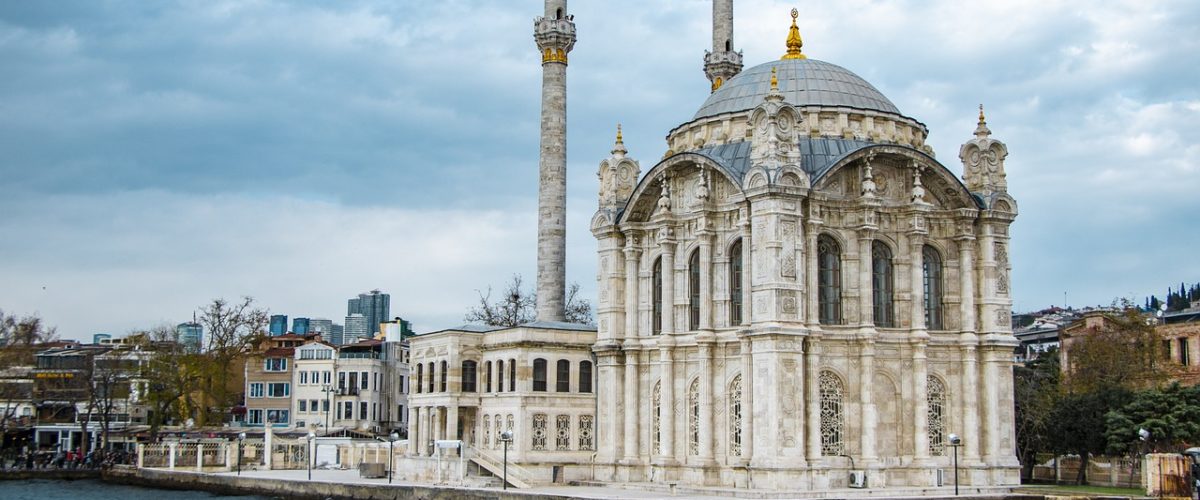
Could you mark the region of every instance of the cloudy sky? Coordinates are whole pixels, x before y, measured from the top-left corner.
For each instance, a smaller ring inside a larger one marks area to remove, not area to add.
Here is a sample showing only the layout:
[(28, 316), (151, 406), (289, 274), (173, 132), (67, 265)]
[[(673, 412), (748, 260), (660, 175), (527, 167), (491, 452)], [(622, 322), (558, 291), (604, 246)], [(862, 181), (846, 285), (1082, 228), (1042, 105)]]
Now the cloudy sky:
[[(69, 339), (181, 322), (212, 298), (249, 295), (276, 314), (342, 319), (347, 298), (376, 287), (392, 294), (392, 313), (412, 320), (419, 332), (458, 324), (479, 290), (517, 273), (534, 278), (540, 61), (532, 39), (532, 20), (542, 9), (540, 1), (391, 1), (355, 2), (64, 0), (0, 3), (0, 311), (40, 315)], [(938, 159), (958, 173), (957, 145), (971, 137), (978, 103), (986, 104), (990, 129), (1009, 146), (1008, 182), (1022, 212), (1013, 229), (1014, 298), (1019, 311), (1067, 302), (1077, 306), (1164, 292), (1169, 284), (1200, 281), (1200, 41), (1200, 4), (1193, 2), (1007, 0), (1000, 2), (846, 0), (796, 3), (739, 0), (735, 6), (735, 44), (750, 67), (781, 56), (792, 6), (798, 7), (806, 54), (850, 69), (874, 84), (906, 114), (927, 124)], [(580, 36), (569, 67), (569, 185), (568, 278), (595, 295), (595, 247), (586, 225), (595, 206), (596, 164), (609, 153), (616, 122), (624, 124), (626, 145), (647, 171), (665, 150), (664, 133), (691, 117), (709, 93), (701, 58), (710, 41), (710, 4), (705, 1), (574, 0), (571, 5)]]

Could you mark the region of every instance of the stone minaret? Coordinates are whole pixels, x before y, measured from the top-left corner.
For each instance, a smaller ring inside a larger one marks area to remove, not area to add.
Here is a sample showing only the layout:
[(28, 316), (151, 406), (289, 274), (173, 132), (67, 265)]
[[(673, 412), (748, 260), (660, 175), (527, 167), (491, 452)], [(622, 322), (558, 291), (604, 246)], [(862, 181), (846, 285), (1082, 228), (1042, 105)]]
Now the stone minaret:
[(571, 16), (567, 14), (567, 0), (545, 0), (545, 16), (536, 19), (534, 37), (542, 57), (543, 74), (539, 174), (539, 203), (537, 293), (537, 320), (542, 321), (562, 321), (564, 317), (565, 271), (566, 169), (566, 81), (567, 55), (576, 41), (575, 27)]
[(710, 89), (715, 92), (727, 81), (741, 71), (743, 66), (741, 52), (735, 52), (733, 48), (733, 9), (732, 0), (713, 0), (713, 31), (712, 52), (706, 51), (705, 56), (705, 74), (712, 84)]

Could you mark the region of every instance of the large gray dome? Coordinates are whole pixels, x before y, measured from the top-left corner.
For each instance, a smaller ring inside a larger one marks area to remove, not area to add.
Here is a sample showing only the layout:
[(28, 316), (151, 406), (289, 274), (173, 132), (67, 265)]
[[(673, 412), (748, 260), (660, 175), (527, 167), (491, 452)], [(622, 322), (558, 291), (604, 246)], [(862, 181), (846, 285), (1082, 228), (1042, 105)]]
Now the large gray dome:
[(761, 104), (770, 90), (771, 69), (776, 68), (779, 89), (787, 103), (797, 106), (838, 106), (900, 114), (895, 105), (870, 84), (855, 74), (837, 65), (813, 59), (783, 59), (759, 65), (740, 73), (710, 95), (693, 119), (752, 109)]

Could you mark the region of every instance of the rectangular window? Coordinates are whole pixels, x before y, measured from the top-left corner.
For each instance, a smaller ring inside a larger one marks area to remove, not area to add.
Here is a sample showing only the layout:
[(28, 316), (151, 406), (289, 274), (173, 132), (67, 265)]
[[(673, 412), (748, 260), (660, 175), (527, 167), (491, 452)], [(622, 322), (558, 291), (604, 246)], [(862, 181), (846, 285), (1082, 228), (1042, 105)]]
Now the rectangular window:
[(373, 420), (377, 420), (377, 403), (372, 403), (371, 408), (371, 419)]
[(325, 412), (329, 412), (330, 410), (330, 401), (327, 399), (322, 401), (322, 411)]
[(368, 372), (362, 371), (360, 377), (361, 384), (360, 388), (366, 391), (369, 387), (369, 380)]
[(547, 360), (539, 358), (534, 360), (533, 367), (532, 391), (546, 392), (547, 388)]
[(331, 383), (331, 372), (329, 371), (324, 371), (323, 374), (323, 383), (327, 385)]
[(353, 402), (348, 401), (344, 403), (344, 419), (353, 419)]
[(308, 381), (308, 372), (306, 371), (300, 371), (299, 373), (300, 377), (299, 384), (302, 385), (307, 385)]
[(570, 368), (570, 362), (567, 360), (558, 360), (556, 367), (556, 392), (569, 392), (570, 388), (569, 380)]
[(274, 398), (279, 398), (290, 397), (290, 383), (269, 383), (267, 386), (267, 397)]
[(250, 383), (249, 386), (249, 398), (259, 398), (263, 397), (263, 383)]
[(338, 372), (338, 389), (345, 389), (346, 385), (346, 372)]
[(1188, 345), (1188, 340), (1185, 338), (1179, 338), (1178, 342), (1180, 354), (1180, 363), (1185, 366), (1190, 364)]
[(309, 400), (309, 407), (311, 412), (317, 412), (318, 410), (318, 400)]
[(254, 424), (261, 425), (263, 422), (263, 410), (259, 409), (252, 409), (248, 411), (246, 422), (248, 424)]
[(287, 370), (287, 358), (266, 358), (264, 364), (264, 371), (271, 372), (281, 372)]
[(366, 402), (360, 402), (359, 418), (365, 420), (367, 419), (367, 415), (368, 403)]
[(267, 421), (276, 424), (287, 424), (290, 420), (289, 410), (279, 409), (268, 409), (266, 412)]
[(307, 413), (308, 409), (307, 411), (307, 400), (299, 400), (298, 405), (299, 405), (298, 410), (299, 413)]

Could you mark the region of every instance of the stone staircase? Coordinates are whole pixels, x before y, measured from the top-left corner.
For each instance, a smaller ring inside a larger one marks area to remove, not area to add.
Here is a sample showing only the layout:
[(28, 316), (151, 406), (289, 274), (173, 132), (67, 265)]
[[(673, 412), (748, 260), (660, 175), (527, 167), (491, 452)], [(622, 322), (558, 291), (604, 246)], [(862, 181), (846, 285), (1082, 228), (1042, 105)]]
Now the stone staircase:
[[(494, 455), (486, 451), (471, 447), (469, 456), (471, 461), (489, 472), (502, 482), (504, 475), (504, 467), (502, 458)], [(526, 470), (510, 462), (507, 467), (507, 482), (514, 487), (519, 488), (530, 488), (533, 482), (531, 474)]]

